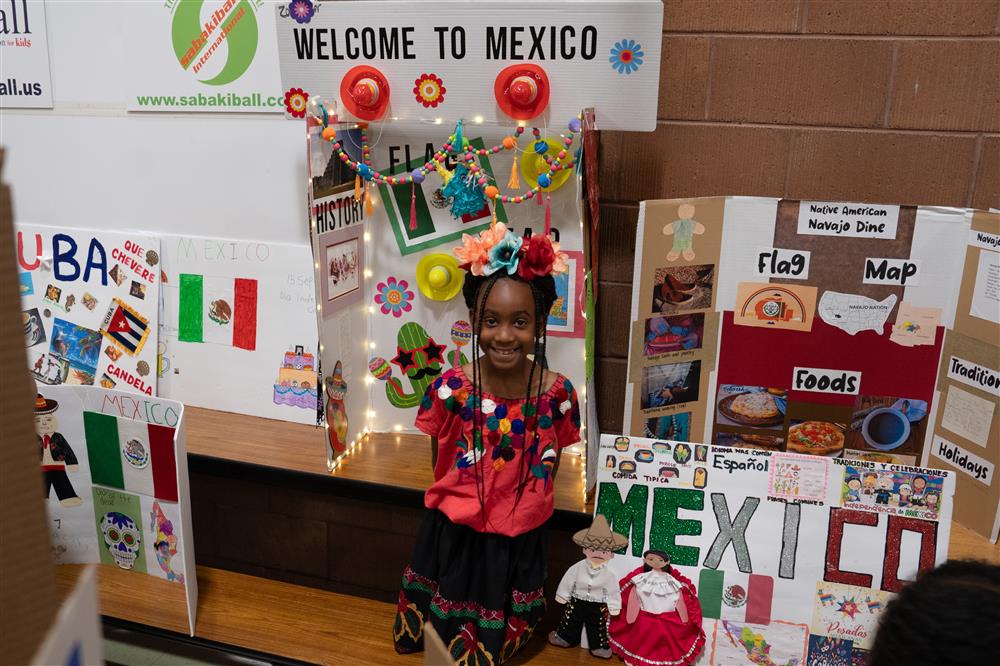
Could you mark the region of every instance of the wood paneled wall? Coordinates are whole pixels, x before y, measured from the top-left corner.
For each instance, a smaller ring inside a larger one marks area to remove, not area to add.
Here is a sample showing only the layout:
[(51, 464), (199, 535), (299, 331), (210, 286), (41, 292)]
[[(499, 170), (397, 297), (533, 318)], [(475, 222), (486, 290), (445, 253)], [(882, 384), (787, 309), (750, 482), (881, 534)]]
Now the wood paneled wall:
[(599, 423), (603, 432), (621, 432), (635, 233), (639, 200), (724, 194), (1000, 208), (1000, 0), (665, 0), (658, 129), (651, 133), (602, 132), (600, 156), (601, 248), (598, 336)]

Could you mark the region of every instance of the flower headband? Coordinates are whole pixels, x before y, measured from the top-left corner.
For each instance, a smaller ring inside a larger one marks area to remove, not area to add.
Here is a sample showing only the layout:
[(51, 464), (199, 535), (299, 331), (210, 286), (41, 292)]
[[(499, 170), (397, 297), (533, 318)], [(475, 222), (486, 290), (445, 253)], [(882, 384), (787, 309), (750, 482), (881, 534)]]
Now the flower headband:
[(529, 280), (546, 275), (555, 275), (568, 271), (567, 254), (560, 251), (558, 242), (554, 242), (548, 235), (533, 235), (525, 239), (510, 231), (502, 222), (491, 226), (480, 233), (477, 238), (464, 233), (462, 239), (463, 245), (453, 250), (462, 268), (477, 276), (489, 276), (503, 269), (509, 275), (519, 275), (522, 279)]

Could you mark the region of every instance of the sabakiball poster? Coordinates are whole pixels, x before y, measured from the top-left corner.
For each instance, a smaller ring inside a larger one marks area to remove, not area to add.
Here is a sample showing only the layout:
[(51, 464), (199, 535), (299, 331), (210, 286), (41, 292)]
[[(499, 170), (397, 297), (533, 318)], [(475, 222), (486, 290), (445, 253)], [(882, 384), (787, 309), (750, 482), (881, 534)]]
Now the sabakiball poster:
[(909, 580), (946, 559), (955, 490), (954, 472), (869, 461), (860, 461), (602, 434), (595, 510), (607, 518), (613, 530), (628, 537), (628, 546), (609, 563), (620, 577), (638, 566), (646, 549), (665, 550), (675, 567), (697, 586), (707, 644), (697, 664), (808, 664), (832, 649), (861, 660), (870, 647), (879, 617), (888, 602)]

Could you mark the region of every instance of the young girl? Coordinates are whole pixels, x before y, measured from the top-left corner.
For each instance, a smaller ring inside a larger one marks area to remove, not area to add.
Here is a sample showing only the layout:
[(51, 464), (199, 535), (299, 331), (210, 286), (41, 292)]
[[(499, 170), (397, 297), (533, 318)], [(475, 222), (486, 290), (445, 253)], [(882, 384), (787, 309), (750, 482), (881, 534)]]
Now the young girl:
[(644, 564), (621, 580), (622, 612), (609, 621), (609, 640), (613, 651), (631, 666), (683, 666), (694, 663), (705, 644), (701, 610), (694, 585), (670, 565), (670, 556), (662, 550), (649, 550), (644, 553)]
[(447, 371), (430, 386), (421, 403), (415, 425), (431, 437), (435, 481), (424, 497), (428, 511), (420, 528), (411, 564), (404, 571), (394, 629), (396, 651), (403, 653), (422, 649), (423, 623), (430, 621), (458, 663), (502, 663), (526, 642), (544, 613), (545, 551), (543, 525), (553, 513), (553, 483), (561, 449), (579, 441), (580, 416), (576, 393), (567, 377), (545, 368), (546, 318), (557, 296), (552, 275), (566, 270), (565, 256), (547, 235), (521, 239), (499, 222), (475, 238), (467, 235), (455, 253), (468, 273), (463, 290), (474, 334), (472, 363)]

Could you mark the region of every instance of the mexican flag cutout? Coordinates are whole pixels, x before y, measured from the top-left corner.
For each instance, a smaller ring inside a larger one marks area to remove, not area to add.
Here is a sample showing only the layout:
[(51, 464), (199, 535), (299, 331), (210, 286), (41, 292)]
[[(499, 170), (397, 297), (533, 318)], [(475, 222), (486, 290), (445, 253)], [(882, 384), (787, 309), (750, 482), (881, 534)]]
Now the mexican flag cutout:
[(223, 278), (193, 274), (180, 274), (179, 295), (178, 340), (186, 342), (208, 342), (227, 345), (253, 351), (256, 344), (258, 283), (256, 279), (234, 278)]
[(93, 483), (156, 497), (162, 500), (178, 502), (176, 462), (174, 455), (174, 428), (87, 411), (83, 415), (87, 450)]
[(774, 581), (770, 576), (712, 569), (702, 569), (699, 576), (698, 595), (704, 618), (722, 619), (764, 625), (770, 624)]

